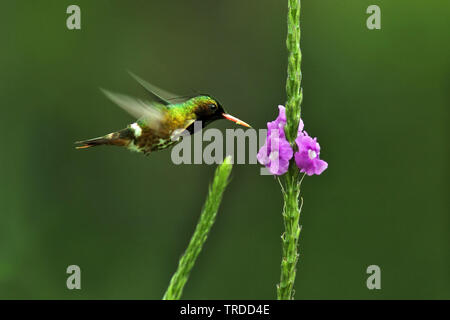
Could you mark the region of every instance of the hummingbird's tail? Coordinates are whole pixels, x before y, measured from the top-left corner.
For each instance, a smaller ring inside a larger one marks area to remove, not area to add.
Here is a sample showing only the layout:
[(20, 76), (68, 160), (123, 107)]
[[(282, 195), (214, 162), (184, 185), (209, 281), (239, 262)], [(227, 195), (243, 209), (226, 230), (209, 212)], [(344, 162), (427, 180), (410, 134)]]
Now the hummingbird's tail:
[(120, 131), (109, 134), (101, 137), (80, 141), (74, 143), (77, 144), (76, 149), (83, 149), (101, 145), (128, 146), (134, 138), (134, 133), (128, 128), (127, 128)]

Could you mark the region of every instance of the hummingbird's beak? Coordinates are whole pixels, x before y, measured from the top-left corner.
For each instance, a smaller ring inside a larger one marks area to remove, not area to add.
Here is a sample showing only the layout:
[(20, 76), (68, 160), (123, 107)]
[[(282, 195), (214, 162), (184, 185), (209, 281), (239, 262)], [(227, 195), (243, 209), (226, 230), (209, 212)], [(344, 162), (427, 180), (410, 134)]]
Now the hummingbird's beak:
[(246, 127), (251, 128), (251, 126), (250, 125), (235, 117), (225, 113), (223, 113), (222, 116), (226, 119), (234, 122), (239, 125), (245, 126)]

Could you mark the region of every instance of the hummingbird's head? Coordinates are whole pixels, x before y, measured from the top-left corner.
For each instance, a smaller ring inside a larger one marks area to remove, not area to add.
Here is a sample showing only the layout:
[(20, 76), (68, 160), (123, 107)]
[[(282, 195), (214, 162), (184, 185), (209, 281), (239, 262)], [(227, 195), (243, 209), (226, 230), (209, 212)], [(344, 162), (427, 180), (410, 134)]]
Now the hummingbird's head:
[(197, 119), (201, 121), (206, 125), (213, 121), (221, 119), (226, 119), (247, 127), (251, 127), (251, 126), (237, 118), (226, 113), (221, 104), (215, 99), (208, 95), (202, 95), (194, 98), (196, 101), (196, 105), (195, 112)]

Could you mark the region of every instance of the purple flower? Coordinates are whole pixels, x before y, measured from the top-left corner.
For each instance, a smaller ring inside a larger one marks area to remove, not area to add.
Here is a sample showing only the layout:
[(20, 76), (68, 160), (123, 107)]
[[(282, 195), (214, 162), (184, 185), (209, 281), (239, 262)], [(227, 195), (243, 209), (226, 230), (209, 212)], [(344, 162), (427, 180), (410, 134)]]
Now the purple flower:
[(273, 121), (267, 123), (268, 130), (265, 144), (259, 151), (257, 157), (258, 161), (263, 165), (267, 167), (270, 172), (275, 175), (281, 175), (287, 172), (289, 165), (289, 161), (293, 156), (293, 150), (289, 143), (286, 139), (284, 129), (286, 122), (285, 107), (280, 105), (279, 108), (279, 116)]
[(324, 161), (319, 158), (320, 150), (320, 146), (316, 138), (311, 138), (306, 132), (299, 130), (298, 135), (295, 141), (296, 141), (298, 147), (298, 151), (294, 155), (296, 163), (301, 172), (305, 172), (309, 176), (314, 175), (312, 174), (320, 175), (328, 166), (327, 162)]
[(273, 121), (267, 123), (268, 132), (265, 143), (258, 153), (257, 158), (260, 163), (268, 168), (271, 174), (278, 175), (282, 175), (287, 172), (290, 159), (294, 156), (297, 167), (303, 172), (310, 176), (315, 174), (319, 175), (328, 168), (328, 163), (319, 158), (320, 152), (320, 146), (316, 138), (311, 138), (304, 130), (304, 123), (300, 118), (296, 141), (299, 150), (293, 156), (293, 150), (285, 135), (284, 128), (286, 124), (286, 115), (284, 106), (280, 105), (278, 117)]
[(270, 136), (271, 130), (279, 130), (280, 132), (280, 136), (285, 137), (284, 128), (285, 124), (286, 126), (286, 120), (287, 122), (285, 111), (285, 107), (281, 105), (278, 106), (279, 110), (279, 114), (277, 118), (273, 121), (267, 123), (268, 131), (268, 136)]

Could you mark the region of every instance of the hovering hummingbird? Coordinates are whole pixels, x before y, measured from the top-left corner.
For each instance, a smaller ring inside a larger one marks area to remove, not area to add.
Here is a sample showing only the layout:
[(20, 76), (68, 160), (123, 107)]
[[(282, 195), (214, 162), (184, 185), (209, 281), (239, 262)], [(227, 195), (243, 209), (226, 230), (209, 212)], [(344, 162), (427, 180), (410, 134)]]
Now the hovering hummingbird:
[[(133, 116), (137, 118), (137, 121), (129, 125), (124, 129), (96, 138), (76, 142), (77, 150), (102, 145), (112, 145), (125, 147), (130, 150), (147, 154), (153, 151), (165, 149), (179, 142), (179, 138), (183, 133), (193, 134), (198, 128), (202, 128), (215, 120), (226, 119), (247, 127), (251, 126), (239, 119), (226, 113), (220, 103), (209, 95), (203, 94), (187, 98), (174, 95), (159, 88), (130, 73), (152, 96), (152, 101), (146, 101), (101, 89), (108, 98)], [(194, 125), (195, 121), (200, 121), (201, 126)]]

